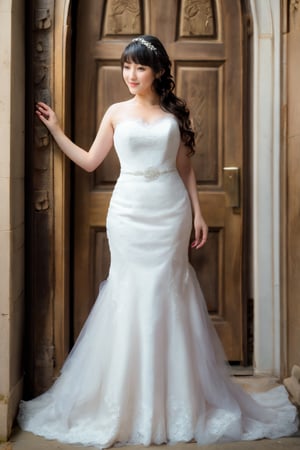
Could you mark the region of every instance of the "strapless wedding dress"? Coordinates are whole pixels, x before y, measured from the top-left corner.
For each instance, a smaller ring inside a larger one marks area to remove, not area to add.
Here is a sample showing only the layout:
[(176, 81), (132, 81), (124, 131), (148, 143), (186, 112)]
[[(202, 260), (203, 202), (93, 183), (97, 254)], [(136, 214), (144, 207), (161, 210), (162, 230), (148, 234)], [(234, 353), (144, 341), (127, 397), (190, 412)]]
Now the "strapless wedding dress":
[(250, 440), (266, 437), (273, 438), (294, 433), (297, 429), (296, 409), (289, 401), (285, 388), (281, 386), (266, 393), (251, 396), (230, 379), (222, 347), (208, 316), (205, 301), (193, 269), (188, 260), (188, 248), (192, 223), (192, 214), (188, 194), (176, 168), (176, 157), (180, 141), (180, 134), (177, 122), (170, 114), (150, 124), (137, 119), (124, 120), (115, 127), (114, 141), (121, 165), (121, 171), (112, 196), (107, 219), (107, 231), (111, 254), (111, 265), (108, 279), (101, 284), (98, 297), (86, 323), (57, 380), (47, 392), (31, 401), (21, 403), (18, 421), (23, 429), (50, 439), (105, 448), (115, 444), (154, 444), (196, 441), (200, 444), (234, 440)]

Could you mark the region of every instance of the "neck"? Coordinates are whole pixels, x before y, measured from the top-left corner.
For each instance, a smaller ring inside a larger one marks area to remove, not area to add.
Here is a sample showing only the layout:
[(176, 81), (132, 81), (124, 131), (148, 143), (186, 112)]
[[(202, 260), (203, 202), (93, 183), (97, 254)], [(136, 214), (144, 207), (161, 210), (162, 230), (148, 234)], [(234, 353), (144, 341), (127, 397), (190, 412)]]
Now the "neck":
[(135, 103), (142, 106), (156, 106), (160, 104), (159, 97), (156, 93), (152, 93), (148, 95), (136, 95), (134, 98)]

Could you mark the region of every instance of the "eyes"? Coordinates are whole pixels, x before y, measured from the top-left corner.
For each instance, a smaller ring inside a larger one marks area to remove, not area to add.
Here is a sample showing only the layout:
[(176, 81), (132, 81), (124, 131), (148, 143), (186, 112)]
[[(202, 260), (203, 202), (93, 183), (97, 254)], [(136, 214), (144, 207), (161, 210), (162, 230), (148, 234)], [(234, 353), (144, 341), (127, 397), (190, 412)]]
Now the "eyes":
[[(141, 65), (137, 65), (136, 68), (136, 70), (140, 72), (144, 72), (146, 70), (146, 66)], [(126, 71), (131, 69), (131, 65), (127, 63), (126, 62), (123, 66), (123, 70), (127, 70)]]

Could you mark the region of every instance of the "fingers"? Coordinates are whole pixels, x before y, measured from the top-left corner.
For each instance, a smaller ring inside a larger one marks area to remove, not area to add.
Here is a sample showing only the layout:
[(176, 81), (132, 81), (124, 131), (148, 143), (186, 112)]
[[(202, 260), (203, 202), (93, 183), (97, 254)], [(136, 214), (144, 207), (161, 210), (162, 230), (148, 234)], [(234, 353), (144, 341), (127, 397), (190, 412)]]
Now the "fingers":
[(47, 123), (50, 117), (51, 108), (49, 106), (42, 102), (37, 102), (35, 111), (37, 115), (43, 123)]
[(196, 250), (201, 248), (202, 247), (203, 247), (207, 240), (208, 236), (208, 229), (206, 225), (203, 225), (199, 228), (195, 228), (195, 240), (192, 242), (191, 247), (192, 248), (196, 249)]
[(191, 245), (191, 248), (193, 248), (197, 250), (204, 246), (205, 242), (206, 244), (207, 238), (203, 237), (202, 237), (200, 241), (200, 239), (198, 240), (194, 240)]
[(48, 116), (44, 116), (44, 113), (43, 113), (38, 109), (37, 108), (35, 112), (36, 114), (39, 118), (41, 121), (46, 122), (46, 121), (48, 118)]
[(41, 102), (38, 102), (36, 105), (36, 111), (44, 114), (49, 114), (49, 107), (45, 104)]
[(198, 245), (195, 246), (196, 250), (202, 247), (206, 242), (207, 238), (202, 237), (202, 238), (198, 244)]
[(45, 103), (40, 101), (36, 103), (37, 108), (39, 105), (39, 107), (47, 109), (48, 107), (49, 106)]

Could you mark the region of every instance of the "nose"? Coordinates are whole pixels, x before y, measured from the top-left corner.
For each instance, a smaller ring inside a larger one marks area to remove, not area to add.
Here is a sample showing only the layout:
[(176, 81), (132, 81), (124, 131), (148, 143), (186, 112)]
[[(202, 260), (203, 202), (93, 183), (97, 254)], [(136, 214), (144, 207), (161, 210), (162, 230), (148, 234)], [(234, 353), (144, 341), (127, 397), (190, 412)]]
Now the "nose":
[(136, 72), (135, 68), (131, 68), (129, 74), (129, 79), (131, 80), (135, 80), (136, 78)]

